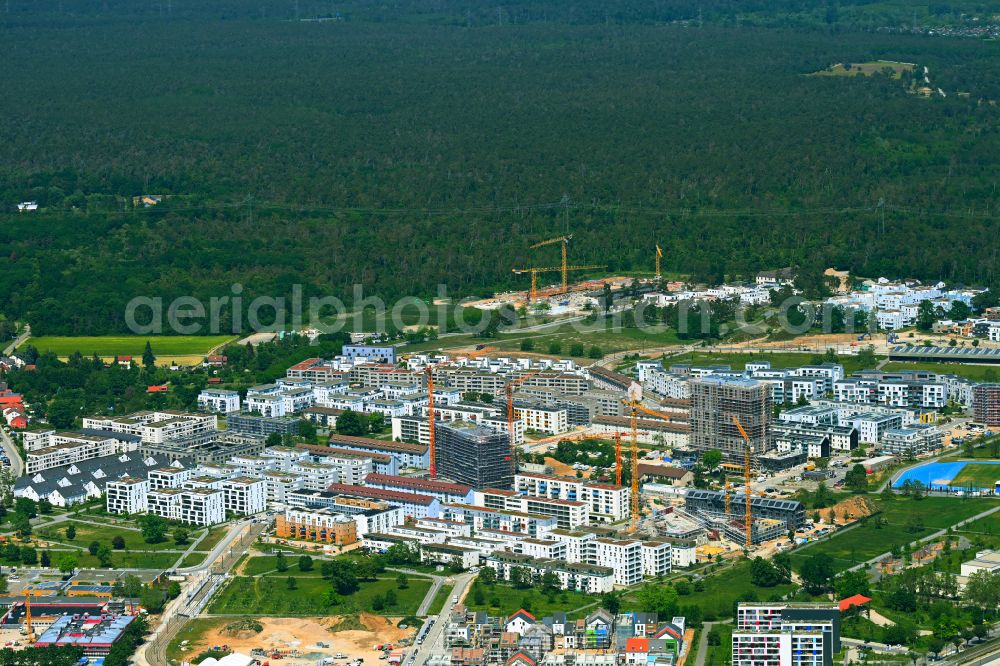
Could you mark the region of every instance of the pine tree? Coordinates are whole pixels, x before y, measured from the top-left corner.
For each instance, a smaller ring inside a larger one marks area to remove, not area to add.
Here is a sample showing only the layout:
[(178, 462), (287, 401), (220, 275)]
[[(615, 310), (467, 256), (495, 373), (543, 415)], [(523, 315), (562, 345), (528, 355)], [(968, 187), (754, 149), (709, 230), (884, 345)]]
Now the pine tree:
[(147, 369), (151, 369), (155, 366), (155, 362), (156, 358), (152, 350), (150, 342), (147, 339), (146, 343), (142, 358), (143, 364)]

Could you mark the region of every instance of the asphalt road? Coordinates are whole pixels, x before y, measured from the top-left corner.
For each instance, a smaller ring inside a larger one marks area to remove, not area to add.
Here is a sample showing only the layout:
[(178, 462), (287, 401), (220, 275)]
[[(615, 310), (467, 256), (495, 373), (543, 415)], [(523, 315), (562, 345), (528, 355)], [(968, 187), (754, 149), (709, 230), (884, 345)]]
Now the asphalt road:
[(9, 356), (22, 344), (30, 337), (31, 333), (30, 325), (26, 324), (22, 333), (3, 350), (3, 356)]
[(417, 666), (422, 666), (431, 655), (445, 653), (444, 636), (444, 629), (455, 605), (451, 600), (457, 597), (459, 603), (463, 603), (471, 583), (477, 575), (476, 573), (463, 573), (455, 576), (455, 584), (452, 594), (448, 599), (439, 615), (428, 618), (428, 622), (433, 621), (433, 625), (421, 645), (417, 645), (412, 653), (407, 658), (405, 663)]
[(16, 478), (22, 477), (24, 471), (24, 464), (16, 447), (10, 437), (5, 428), (0, 427), (0, 445), (11, 462), (11, 468)]

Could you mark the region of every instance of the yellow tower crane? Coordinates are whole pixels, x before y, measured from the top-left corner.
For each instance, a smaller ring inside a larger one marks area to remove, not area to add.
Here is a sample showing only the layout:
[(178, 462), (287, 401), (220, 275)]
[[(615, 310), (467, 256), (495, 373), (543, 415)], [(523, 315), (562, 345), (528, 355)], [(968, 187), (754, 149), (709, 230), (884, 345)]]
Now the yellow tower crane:
[(568, 261), (567, 257), (568, 251), (568, 242), (574, 237), (570, 233), (569, 235), (561, 236), (536, 243), (530, 246), (529, 249), (536, 249), (545, 246), (557, 243), (561, 243), (561, 259), (562, 289), (565, 293), (568, 289)]
[(518, 268), (512, 269), (512, 273), (519, 274), (530, 273), (531, 277), (531, 288), (529, 294), (529, 302), (535, 302), (537, 299), (537, 276), (539, 273), (558, 272), (563, 272), (563, 292), (567, 289), (565, 276), (567, 271), (607, 269), (607, 265), (564, 266), (560, 267), (524, 268)]
[(657, 243), (655, 246), (655, 279), (658, 280), (661, 278), (661, 259), (663, 256), (663, 252), (660, 246)]
[(34, 644), (36, 639), (33, 630), (32, 624), (31, 603), (31, 599), (33, 591), (31, 588), (26, 588), (24, 592), (25, 596), (25, 618), (26, 640), (29, 645)]
[(752, 444), (750, 438), (737, 417), (733, 415), (732, 420), (744, 441), (744, 478), (745, 486), (744, 490), (745, 500), (745, 546), (748, 551), (752, 546), (752, 521), (751, 500), (752, 496), (751, 485), (752, 478), (751, 469)]
[(629, 530), (630, 534), (638, 529), (639, 513), (638, 462), (638, 445), (637, 441), (638, 429), (638, 413), (641, 412), (668, 421), (672, 420), (672, 415), (647, 408), (641, 404), (642, 396), (642, 387), (633, 381), (628, 390), (628, 397), (622, 401), (630, 407), (631, 461), (631, 500), (632, 520)]

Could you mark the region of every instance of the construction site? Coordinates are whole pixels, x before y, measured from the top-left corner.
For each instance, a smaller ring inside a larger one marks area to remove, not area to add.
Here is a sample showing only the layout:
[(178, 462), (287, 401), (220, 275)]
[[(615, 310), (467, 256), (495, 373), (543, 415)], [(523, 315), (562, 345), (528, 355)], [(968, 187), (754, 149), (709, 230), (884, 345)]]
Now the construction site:
[[(570, 263), (569, 248), (573, 233), (544, 240), (529, 246), (530, 251), (556, 245), (560, 246), (560, 259), (559, 265), (524, 267), (515, 267), (511, 269), (514, 275), (530, 277), (530, 286), (525, 290), (497, 294), (492, 298), (471, 302), (466, 305), (490, 310), (507, 304), (516, 307), (544, 307), (550, 315), (573, 315), (592, 309), (598, 303), (593, 294), (602, 291), (606, 283), (613, 290), (621, 289), (635, 281), (637, 275), (641, 275), (640, 279), (659, 281), (661, 277), (660, 267), (663, 251), (659, 245), (653, 245), (655, 271), (627, 276), (609, 276), (598, 279), (570, 282), (571, 273), (602, 271), (607, 269), (607, 265), (600, 264), (580, 265)], [(548, 276), (558, 275), (559, 282), (548, 282)]]

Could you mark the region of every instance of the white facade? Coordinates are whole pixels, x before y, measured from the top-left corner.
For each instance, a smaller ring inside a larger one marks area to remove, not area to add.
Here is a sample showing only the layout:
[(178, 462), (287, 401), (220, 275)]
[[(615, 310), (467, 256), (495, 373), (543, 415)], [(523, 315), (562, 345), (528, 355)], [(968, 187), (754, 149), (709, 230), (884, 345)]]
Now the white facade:
[(246, 516), (264, 512), (266, 508), (267, 494), (267, 483), (262, 479), (257, 479), (246, 477), (237, 477), (223, 482), (222, 487), (224, 494), (224, 510), (240, 515)]
[(634, 540), (621, 541), (610, 539), (598, 538), (595, 542), (595, 559), (603, 566), (609, 567), (615, 572), (614, 579), (615, 584), (624, 586), (633, 585), (641, 582), (643, 575), (643, 566), (642, 545), (640, 541)]
[(146, 513), (148, 505), (147, 497), (149, 490), (149, 481), (142, 479), (125, 478), (115, 481), (110, 481), (105, 485), (106, 507), (109, 513), (130, 515)]
[(207, 411), (223, 414), (240, 411), (241, 404), (239, 392), (220, 389), (204, 389), (199, 393), (198, 400), (198, 405), (200, 409)]
[(643, 575), (653, 577), (663, 576), (670, 573), (672, 561), (672, 548), (669, 542), (651, 542), (642, 542), (641, 549)]

